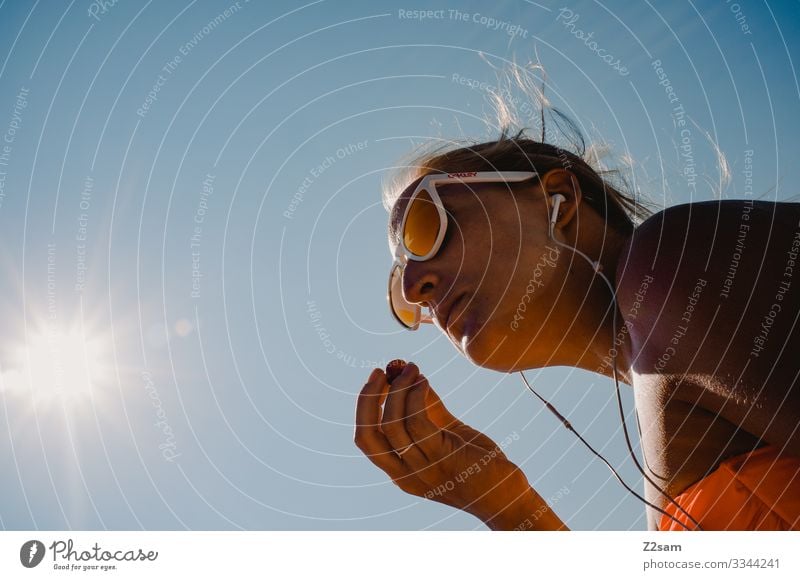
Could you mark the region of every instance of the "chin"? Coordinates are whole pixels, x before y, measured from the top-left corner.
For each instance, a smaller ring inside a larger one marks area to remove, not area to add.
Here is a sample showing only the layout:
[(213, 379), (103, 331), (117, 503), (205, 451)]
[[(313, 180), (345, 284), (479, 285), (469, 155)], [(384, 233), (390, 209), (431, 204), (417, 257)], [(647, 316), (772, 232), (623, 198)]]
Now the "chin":
[(458, 349), (474, 364), (481, 367), (501, 372), (514, 372), (522, 361), (514, 362), (519, 357), (510, 352), (513, 343), (510, 336), (488, 325), (481, 327), (477, 324), (474, 328), (466, 327), (463, 336), (457, 345)]

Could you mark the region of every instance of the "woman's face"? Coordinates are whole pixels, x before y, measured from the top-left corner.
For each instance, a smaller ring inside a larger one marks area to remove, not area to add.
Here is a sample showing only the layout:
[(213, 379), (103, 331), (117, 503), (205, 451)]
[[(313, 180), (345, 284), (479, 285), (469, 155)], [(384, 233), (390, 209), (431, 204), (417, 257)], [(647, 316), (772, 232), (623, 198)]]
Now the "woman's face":
[[(429, 307), (435, 323), (464, 355), (479, 366), (504, 371), (563, 363), (554, 358), (554, 347), (564, 336), (564, 320), (557, 314), (565, 311), (564, 283), (571, 256), (549, 239), (547, 231), (550, 210), (539, 179), (535, 178), (528, 182), (513, 185), (513, 192), (508, 184), (452, 184), (437, 188), (448, 217), (447, 229), (442, 246), (432, 259), (425, 261), (408, 260), (403, 276), (403, 291), (407, 301)], [(401, 194), (391, 212), (389, 224), (390, 249), (393, 254), (399, 239), (399, 222), (418, 179)], [(575, 199), (575, 191), (564, 191), (560, 179), (549, 179), (543, 176), (549, 196), (562, 191), (567, 199), (560, 207), (568, 212)], [(557, 230), (557, 234), (563, 243), (563, 234)]]

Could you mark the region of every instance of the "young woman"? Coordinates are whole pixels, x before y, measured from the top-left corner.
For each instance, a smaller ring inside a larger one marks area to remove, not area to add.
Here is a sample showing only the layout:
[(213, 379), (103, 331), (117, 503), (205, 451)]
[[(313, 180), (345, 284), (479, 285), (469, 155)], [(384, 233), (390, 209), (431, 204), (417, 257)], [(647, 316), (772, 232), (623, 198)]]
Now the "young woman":
[[(649, 529), (800, 529), (800, 286), (800, 204), (744, 200), (707, 201), (670, 207), (652, 215), (594, 170), (580, 155), (518, 134), (503, 133), (498, 140), (429, 155), (412, 164), (419, 169), (399, 196), (390, 195), (389, 245), (396, 260), (390, 276), (390, 304), (400, 323), (413, 330), (422, 322), (433, 322), (474, 364), (504, 372), (564, 365), (594, 371), (632, 387), (641, 430), (646, 515)], [(391, 385), (382, 369), (373, 370), (357, 399), (355, 444), (404, 491), (467, 511), (494, 529), (566, 530), (566, 526), (492, 440), (459, 420), (446, 409), (418, 367), (411, 362)], [(636, 228), (633, 216), (650, 215)]]

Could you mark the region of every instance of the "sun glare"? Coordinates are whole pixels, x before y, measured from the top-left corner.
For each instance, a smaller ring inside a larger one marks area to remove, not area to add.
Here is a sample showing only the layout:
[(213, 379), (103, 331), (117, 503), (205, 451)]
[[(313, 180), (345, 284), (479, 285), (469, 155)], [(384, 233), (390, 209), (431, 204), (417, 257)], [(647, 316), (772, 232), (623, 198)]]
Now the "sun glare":
[(27, 343), (16, 346), (10, 360), (4, 365), (2, 377), (3, 381), (0, 387), (8, 393), (30, 394), (35, 400), (49, 402), (59, 398), (66, 400), (74, 400), (92, 396), (96, 387), (105, 381), (108, 356), (104, 342), (96, 337), (84, 336), (80, 331), (72, 330), (67, 331), (52, 329), (47, 331), (28, 334)]

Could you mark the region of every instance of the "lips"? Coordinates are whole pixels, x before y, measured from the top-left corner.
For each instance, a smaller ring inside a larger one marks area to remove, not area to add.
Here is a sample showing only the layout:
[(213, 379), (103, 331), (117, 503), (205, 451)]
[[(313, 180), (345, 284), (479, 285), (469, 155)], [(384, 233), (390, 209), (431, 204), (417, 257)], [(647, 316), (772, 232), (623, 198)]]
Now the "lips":
[[(458, 309), (466, 295), (462, 294), (455, 299), (449, 306), (445, 314), (444, 321), (444, 328), (448, 331), (450, 328), (451, 324), (455, 322), (457, 317), (453, 315), (458, 314)], [(457, 318), (460, 320), (462, 318)]]

